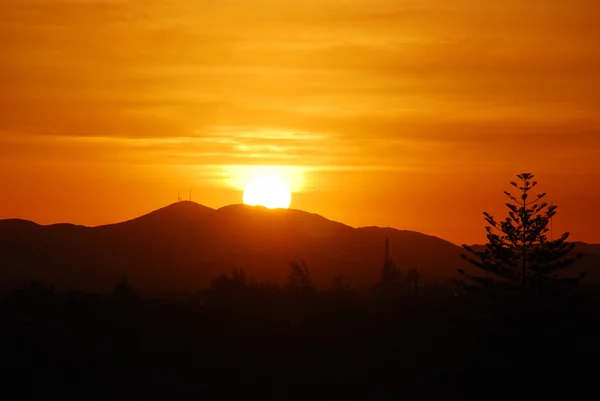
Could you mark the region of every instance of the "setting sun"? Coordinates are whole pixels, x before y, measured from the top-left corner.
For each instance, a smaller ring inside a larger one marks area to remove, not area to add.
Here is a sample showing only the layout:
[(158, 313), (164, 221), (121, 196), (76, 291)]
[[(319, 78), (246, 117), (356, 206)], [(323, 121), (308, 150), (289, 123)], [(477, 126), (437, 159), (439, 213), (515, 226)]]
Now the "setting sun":
[(252, 206), (263, 206), (271, 209), (278, 208), (289, 208), (291, 201), (291, 192), (285, 181), (273, 176), (262, 176), (255, 179), (248, 184), (244, 190), (243, 199), (244, 204)]

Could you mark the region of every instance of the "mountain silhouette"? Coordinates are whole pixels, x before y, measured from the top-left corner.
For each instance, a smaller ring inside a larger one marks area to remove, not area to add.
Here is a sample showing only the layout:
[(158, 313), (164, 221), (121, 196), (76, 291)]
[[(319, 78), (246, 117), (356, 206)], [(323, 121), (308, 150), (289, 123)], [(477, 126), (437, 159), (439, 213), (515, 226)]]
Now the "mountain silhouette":
[(13, 219), (0, 221), (0, 290), (6, 290), (23, 286), (31, 279), (52, 283), (59, 288), (98, 291), (108, 291), (125, 276), (140, 291), (167, 293), (191, 292), (207, 286), (217, 275), (230, 273), (235, 269), (244, 269), (246, 275), (261, 281), (283, 282), (289, 273), (289, 261), (297, 259), (306, 261), (316, 286), (326, 287), (335, 276), (344, 276), (357, 288), (369, 288), (378, 281), (384, 258), (385, 237), (390, 239), (390, 256), (405, 274), (410, 268), (420, 268), (423, 282), (455, 278), (457, 268), (469, 269), (469, 265), (460, 258), (462, 248), (442, 239), (412, 231), (374, 227), (354, 228), (318, 215), (292, 209), (271, 209), (241, 205), (231, 205), (216, 210), (188, 201), (183, 200), (135, 219), (115, 224), (94, 227), (60, 224), (43, 226), (29, 221)]

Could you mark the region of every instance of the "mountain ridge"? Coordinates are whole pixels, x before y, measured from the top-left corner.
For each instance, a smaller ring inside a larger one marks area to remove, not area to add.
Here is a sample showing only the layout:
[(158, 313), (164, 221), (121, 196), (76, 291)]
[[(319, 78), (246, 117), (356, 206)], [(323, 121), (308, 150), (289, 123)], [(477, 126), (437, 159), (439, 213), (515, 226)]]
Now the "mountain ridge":
[(470, 265), (460, 258), (463, 248), (441, 238), (413, 231), (372, 226), (355, 228), (319, 215), (295, 209), (272, 209), (236, 204), (214, 209), (189, 201), (175, 203), (123, 222), (92, 227), (65, 224), (41, 225), (21, 219), (0, 220), (0, 277), (3, 281), (13, 287), (34, 279), (49, 281), (63, 287), (106, 290), (125, 275), (144, 291), (193, 291), (210, 284), (211, 279), (236, 269), (243, 269), (258, 280), (283, 283), (289, 273), (289, 261), (296, 259), (306, 260), (316, 285), (324, 287), (336, 276), (345, 276), (355, 286), (370, 287), (378, 281), (383, 261), (386, 237), (390, 242), (390, 254), (400, 269), (419, 268), (424, 282), (438, 280), (449, 280), (455, 276), (458, 268), (469, 269)]

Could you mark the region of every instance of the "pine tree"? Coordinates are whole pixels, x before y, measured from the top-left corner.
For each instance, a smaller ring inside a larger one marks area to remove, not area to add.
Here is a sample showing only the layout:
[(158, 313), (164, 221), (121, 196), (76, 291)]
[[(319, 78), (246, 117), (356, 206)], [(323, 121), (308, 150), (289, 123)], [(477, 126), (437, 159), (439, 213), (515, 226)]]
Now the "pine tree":
[(384, 263), (381, 270), (380, 281), (375, 287), (375, 292), (379, 298), (390, 299), (396, 297), (399, 295), (403, 285), (401, 278), (401, 274), (400, 269), (398, 269), (390, 255), (389, 239), (386, 237), (385, 248)]
[(462, 245), (469, 254), (461, 255), (465, 259), (488, 274), (483, 277), (472, 275), (462, 270), (458, 272), (475, 284), (469, 284), (461, 279), (455, 282), (470, 292), (489, 298), (520, 300), (548, 300), (555, 299), (577, 284), (583, 276), (572, 278), (560, 278), (557, 273), (571, 265), (580, 255), (570, 256), (575, 244), (567, 241), (570, 233), (564, 233), (559, 239), (547, 239), (548, 227), (551, 218), (556, 214), (557, 207), (543, 202), (546, 192), (532, 196), (531, 192), (537, 185), (533, 174), (524, 173), (518, 175), (520, 183), (510, 182), (520, 193), (517, 197), (506, 191), (504, 193), (511, 201), (505, 205), (509, 208), (508, 217), (503, 221), (497, 221), (489, 213), (484, 212), (488, 242), (483, 251), (477, 251), (466, 245)]

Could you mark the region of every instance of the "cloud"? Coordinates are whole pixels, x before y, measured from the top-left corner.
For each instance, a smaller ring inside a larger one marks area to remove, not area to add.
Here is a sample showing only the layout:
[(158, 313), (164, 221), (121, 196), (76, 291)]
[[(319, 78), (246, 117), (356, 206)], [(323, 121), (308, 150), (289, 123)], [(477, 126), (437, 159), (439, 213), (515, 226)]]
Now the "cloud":
[[(0, 71), (0, 142), (19, 154), (33, 153), (38, 159), (51, 156), (37, 154), (52, 149), (77, 149), (90, 160), (125, 163), (227, 165), (276, 164), (355, 169), (435, 168), (445, 164), (484, 163), (477, 155), (494, 149), (498, 152), (486, 160), (498, 164), (517, 138), (546, 159), (558, 148), (584, 157), (591, 142), (596, 147), (600, 101), (600, 51), (595, 41), (600, 29), (594, 18), (600, 7), (592, 0), (576, 0), (567, 4), (557, 0), (484, 3), (467, 0), (448, 1), (365, 1), (267, 0), (176, 2), (153, 0), (74, 1), (5, 0), (0, 18), (0, 50), (6, 56)], [(26, 149), (11, 138), (38, 136)]]

